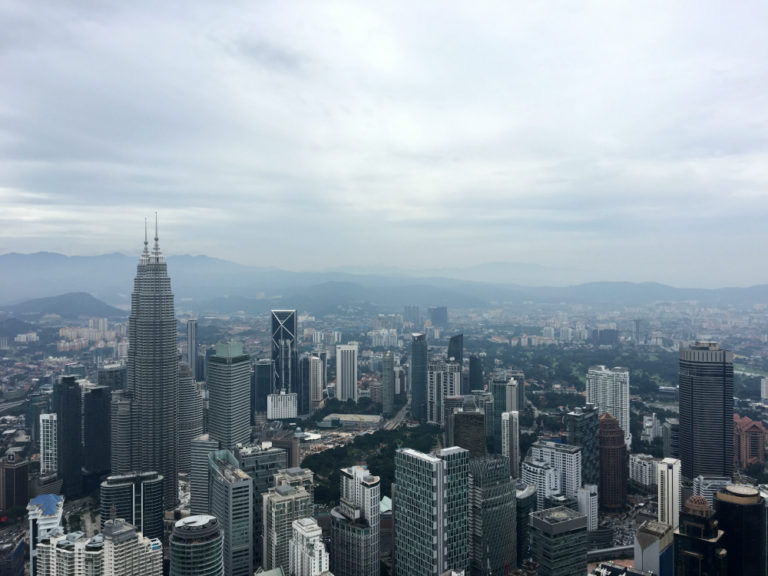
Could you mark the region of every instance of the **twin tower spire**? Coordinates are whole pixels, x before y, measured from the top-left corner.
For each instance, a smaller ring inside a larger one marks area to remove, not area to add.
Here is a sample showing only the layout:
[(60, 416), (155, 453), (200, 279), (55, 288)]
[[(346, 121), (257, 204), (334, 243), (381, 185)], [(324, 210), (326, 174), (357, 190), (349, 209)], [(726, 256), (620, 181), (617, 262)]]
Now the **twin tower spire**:
[(164, 257), (159, 246), (158, 225), (158, 221), (157, 212), (155, 212), (155, 226), (154, 245), (151, 252), (150, 252), (148, 244), (148, 235), (147, 220), (145, 217), (145, 233), (144, 248), (140, 260), (140, 264), (160, 263), (164, 262)]

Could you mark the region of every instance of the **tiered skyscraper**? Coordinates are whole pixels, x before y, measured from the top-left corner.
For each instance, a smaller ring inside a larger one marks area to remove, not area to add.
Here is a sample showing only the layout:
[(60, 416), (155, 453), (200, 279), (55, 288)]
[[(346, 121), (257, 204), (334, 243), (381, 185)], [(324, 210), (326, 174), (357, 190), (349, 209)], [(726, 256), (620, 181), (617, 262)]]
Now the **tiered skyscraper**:
[(689, 481), (699, 475), (731, 476), (733, 469), (733, 388), (734, 384), (733, 365), (733, 352), (719, 349), (716, 342), (698, 342), (679, 351), (679, 446), (682, 476)]
[(161, 251), (156, 227), (153, 247), (150, 251), (146, 236), (134, 283), (128, 329), (129, 342), (128, 361), (128, 392), (133, 396), (131, 446), (133, 471), (156, 471), (164, 477), (164, 497), (166, 510), (175, 507), (178, 498), (176, 444), (178, 388), (177, 334), (173, 295), (165, 259)]

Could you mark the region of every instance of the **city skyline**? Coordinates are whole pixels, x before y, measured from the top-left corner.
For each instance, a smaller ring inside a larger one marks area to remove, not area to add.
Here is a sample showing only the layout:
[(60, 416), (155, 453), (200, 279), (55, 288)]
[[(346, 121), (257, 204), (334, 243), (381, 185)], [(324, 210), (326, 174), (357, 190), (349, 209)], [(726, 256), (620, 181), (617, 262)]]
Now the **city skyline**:
[[(434, 270), (462, 263), (517, 262), (592, 273), (599, 280), (659, 281), (679, 286), (707, 286), (723, 281), (697, 268), (691, 254), (704, 250), (711, 265), (727, 271), (730, 284), (751, 285), (768, 281), (768, 273), (753, 264), (754, 247), (766, 245), (765, 158), (765, 60), (760, 57), (765, 6), (753, 2), (721, 11), (688, 5), (582, 6), (559, 12), (545, 6), (494, 4), (481, 11), (459, 4), (316, 5), (236, 4), (221, 7), (195, 2), (184, 11), (138, 3), (100, 7), (48, 4), (43, 10), (17, 3), (0, 8), (7, 35), (0, 56), (0, 74), (11, 79), (0, 99), (0, 204), (0, 253), (57, 249), (69, 255), (133, 250), (132, 223), (157, 210), (163, 215), (167, 254), (208, 254), (247, 264), (293, 270), (351, 266), (424, 268), (423, 252), (411, 247), (437, 244), (428, 264)], [(324, 259), (304, 249), (306, 237), (324, 237)], [(283, 234), (286, 221), (302, 234)]]

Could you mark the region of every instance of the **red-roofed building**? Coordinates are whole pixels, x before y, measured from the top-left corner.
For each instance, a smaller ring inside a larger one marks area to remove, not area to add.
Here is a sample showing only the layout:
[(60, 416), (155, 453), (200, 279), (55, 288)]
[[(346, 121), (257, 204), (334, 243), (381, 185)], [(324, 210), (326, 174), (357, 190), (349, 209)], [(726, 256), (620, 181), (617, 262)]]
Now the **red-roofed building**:
[(754, 421), (747, 417), (742, 417), (738, 414), (734, 414), (733, 418), (734, 422), (734, 460), (740, 467), (744, 468), (756, 464), (764, 465), (765, 461), (765, 443), (767, 431), (762, 422)]

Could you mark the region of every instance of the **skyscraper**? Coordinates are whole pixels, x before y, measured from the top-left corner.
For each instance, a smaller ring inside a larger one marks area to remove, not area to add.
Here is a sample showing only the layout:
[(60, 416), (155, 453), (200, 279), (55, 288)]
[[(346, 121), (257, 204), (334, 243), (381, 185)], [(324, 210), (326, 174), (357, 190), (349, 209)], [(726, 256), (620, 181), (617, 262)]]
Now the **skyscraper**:
[(463, 334), (458, 334), (450, 337), (447, 353), (448, 360), (456, 362), (459, 366), (463, 366)]
[(724, 531), (723, 544), (729, 552), (728, 559), (729, 574), (738, 574), (742, 576), (756, 576), (768, 574), (768, 551), (766, 544), (768, 526), (766, 522), (766, 504), (760, 494), (759, 490), (752, 486), (741, 484), (733, 484), (722, 489), (715, 495), (715, 509), (720, 527)]
[(309, 366), (310, 376), (309, 381), (310, 403), (310, 413), (314, 413), (321, 406), (323, 401), (324, 377), (323, 363), (321, 358), (314, 353), (309, 359)]
[(600, 476), (599, 491), (600, 508), (610, 511), (618, 511), (624, 508), (626, 499), (626, 489), (628, 478), (628, 465), (627, 448), (624, 440), (624, 434), (620, 427), (617, 419), (609, 413), (603, 413), (599, 419)]
[(681, 348), (679, 354), (679, 431), (680, 458), (682, 465), (681, 474), (689, 481), (699, 475), (731, 476), (733, 469), (733, 352), (726, 350), (721, 350), (716, 342), (698, 342), (688, 347)]
[(186, 365), (182, 364), (179, 369), (179, 391), (178, 412), (179, 416), (178, 427), (178, 472), (189, 473), (191, 460), (191, 444), (192, 440), (203, 433), (203, 400), (199, 383), (195, 382), (189, 369)]
[(619, 426), (623, 432), (627, 446), (631, 446), (630, 417), (630, 386), (629, 369), (621, 367), (608, 368), (602, 365), (589, 367), (587, 374), (587, 402), (596, 405), (599, 414), (608, 413), (615, 417), (618, 421)]
[(674, 529), (678, 528), (679, 522), (680, 498), (681, 494), (680, 473), (680, 461), (672, 458), (664, 458), (658, 465), (657, 472), (658, 476), (657, 483), (658, 521), (669, 525)]
[(484, 386), (484, 380), (482, 362), (479, 356), (471, 354), (469, 364), (469, 384), (470, 390), (483, 390)]
[(502, 424), (501, 453), (503, 457), (509, 458), (510, 466), (511, 477), (516, 479), (520, 477), (520, 443), (519, 420), (519, 412), (515, 411), (501, 413), (501, 420)]
[(539, 563), (539, 576), (582, 576), (586, 573), (587, 565), (587, 518), (577, 512), (562, 506), (532, 513), (530, 520), (531, 542), (533, 559)]
[(191, 440), (190, 471), (190, 511), (192, 515), (210, 514), (209, 481), (210, 474), (209, 455), (214, 451), (219, 449), (219, 443), (208, 434), (203, 434)]
[(358, 401), (358, 388), (357, 384), (358, 368), (358, 347), (357, 343), (351, 343), (346, 345), (340, 345), (336, 346), (336, 373), (337, 371), (336, 385), (337, 397), (343, 402), (349, 400)]
[(727, 576), (738, 572), (729, 572), (731, 555), (724, 545), (724, 532), (720, 527), (708, 502), (703, 496), (693, 495), (686, 502), (680, 513), (678, 529), (674, 532), (674, 551), (675, 559), (674, 563), (676, 574), (686, 576), (690, 574), (713, 576)]
[(500, 373), (495, 376), (491, 383), (491, 391), (493, 395), (493, 405), (494, 449), (495, 453), (500, 453), (502, 444), (501, 439), (502, 434), (501, 430), (502, 426), (501, 420), (503, 412), (518, 411), (522, 409), (518, 407), (519, 400), (518, 391), (520, 384), (514, 378), (510, 377), (505, 373)]
[(253, 392), (253, 404), (255, 412), (267, 413), (267, 398), (269, 394), (275, 393), (275, 364), (273, 360), (269, 359), (259, 359), (254, 366), (255, 376), (255, 389)]
[(205, 515), (197, 515), (184, 518), (176, 522), (170, 540), (170, 576), (220, 576), (224, 575), (223, 554), (223, 531), (219, 521), (215, 516)]
[(127, 383), (127, 368), (124, 364), (105, 364), (100, 367), (97, 372), (97, 384), (100, 386), (106, 386), (113, 391), (120, 391), (125, 390)]
[(58, 466), (58, 445), (57, 416), (54, 412), (50, 414), (40, 414), (40, 469), (41, 475), (46, 475), (56, 473)]
[[(322, 576), (328, 573), (329, 561), (329, 555), (322, 541), (322, 530), (313, 518), (300, 518), (292, 522), (292, 535), (289, 545), (289, 574), (296, 576)], [(335, 576), (339, 575), (338, 571)]]
[(458, 396), (461, 388), (461, 368), (457, 363), (451, 362), (436, 361), (428, 363), (427, 380), (427, 392), (426, 396), (427, 406), (427, 422), (444, 425), (444, 412), (443, 407), (445, 398)]
[(310, 518), (312, 514), (313, 502), (312, 495), (303, 487), (298, 488), (288, 485), (280, 485), (263, 494), (263, 539), (262, 566), (266, 571), (281, 566), (285, 572), (289, 569), (289, 543), (292, 536), (292, 527), (293, 521), (302, 518)]
[(448, 570), (468, 570), (470, 559), (469, 528), (469, 460), (467, 451), (457, 447), (449, 447), (432, 454), (425, 454), (409, 448), (398, 449), (395, 456), (395, 498), (394, 502), (395, 576), (407, 576), (417, 574), (441, 574)]
[(389, 417), (395, 414), (394, 408), (395, 390), (394, 361), (394, 357), (390, 349), (384, 355), (382, 361), (382, 379), (383, 415)]
[(426, 336), (420, 333), (413, 333), (412, 337), (410, 361), (411, 412), (412, 418), (423, 423), (427, 421), (427, 406), (426, 402), (427, 386), (427, 360), (428, 352)]
[(156, 225), (153, 249), (151, 251), (145, 234), (144, 249), (139, 261), (132, 294), (128, 331), (129, 342), (127, 391), (133, 395), (132, 423), (132, 469), (138, 471), (156, 471), (164, 477), (165, 509), (174, 509), (178, 498), (176, 445), (177, 437), (178, 370), (177, 351), (177, 327), (174, 312), (174, 300), (165, 260), (160, 248)]
[(89, 473), (99, 475), (110, 472), (111, 462), (111, 392), (109, 388), (104, 386), (88, 386), (83, 395), (83, 465)]
[(163, 477), (154, 472), (143, 472), (130, 474), (110, 476), (101, 483), (99, 496), (100, 504), (100, 519), (102, 529), (108, 520), (120, 518), (129, 522), (147, 537), (163, 539)]
[(366, 467), (355, 466), (341, 469), (340, 482), (340, 504), (331, 511), (332, 529), (332, 570), (335, 576), (379, 576), (380, 570), (380, 480), (378, 476), (372, 476)]
[(81, 389), (74, 376), (63, 376), (54, 386), (53, 401), (54, 411), (57, 415), (58, 457), (58, 462), (57, 466), (59, 477), (63, 479), (63, 495), (69, 498), (79, 496), (82, 489), (82, 448), (81, 444), (82, 426), (82, 402)]
[(516, 567), (517, 560), (516, 545), (516, 483), (510, 476), (509, 458), (503, 457), (489, 457), (470, 460), (470, 527), (471, 549), (471, 574), (479, 576), (492, 576), (498, 574), (507, 574)]
[(567, 434), (567, 444), (582, 446), (582, 481), (586, 484), (598, 484), (600, 476), (600, 466), (598, 413), (594, 405), (589, 403), (583, 407), (579, 407), (565, 415), (565, 423)]
[(275, 366), (275, 391), (283, 390), (287, 393), (298, 393), (298, 351), (296, 310), (271, 310), (271, 334), (272, 356)]
[(216, 450), (209, 455), (209, 468), (210, 472), (209, 487), (211, 514), (218, 518), (222, 526), (224, 534), (223, 552), (225, 576), (252, 576), (254, 571), (252, 546), (253, 542), (253, 480), (239, 468), (238, 463), (230, 450)]
[(580, 447), (571, 445), (539, 440), (533, 443), (530, 449), (530, 455), (533, 460), (545, 462), (553, 466), (559, 477), (558, 483), (561, 494), (570, 498), (577, 498), (578, 490), (582, 485), (581, 469), (582, 465), (582, 453)]
[(186, 324), (187, 330), (186, 359), (187, 364), (189, 367), (192, 378), (196, 381), (197, 377), (196, 369), (197, 363), (197, 319), (189, 319)]
[(544, 504), (547, 497), (560, 493), (560, 475), (550, 463), (540, 460), (536, 460), (528, 456), (523, 462), (521, 466), (521, 479), (524, 484), (535, 486), (536, 501), (536, 505), (535, 509), (540, 510), (545, 508)]
[(236, 444), (248, 442), (250, 438), (250, 376), (251, 366), (250, 357), (244, 353), (242, 344), (237, 342), (217, 343), (216, 354), (209, 358), (209, 412), (208, 429), (212, 438), (219, 441), (222, 448), (233, 449)]

